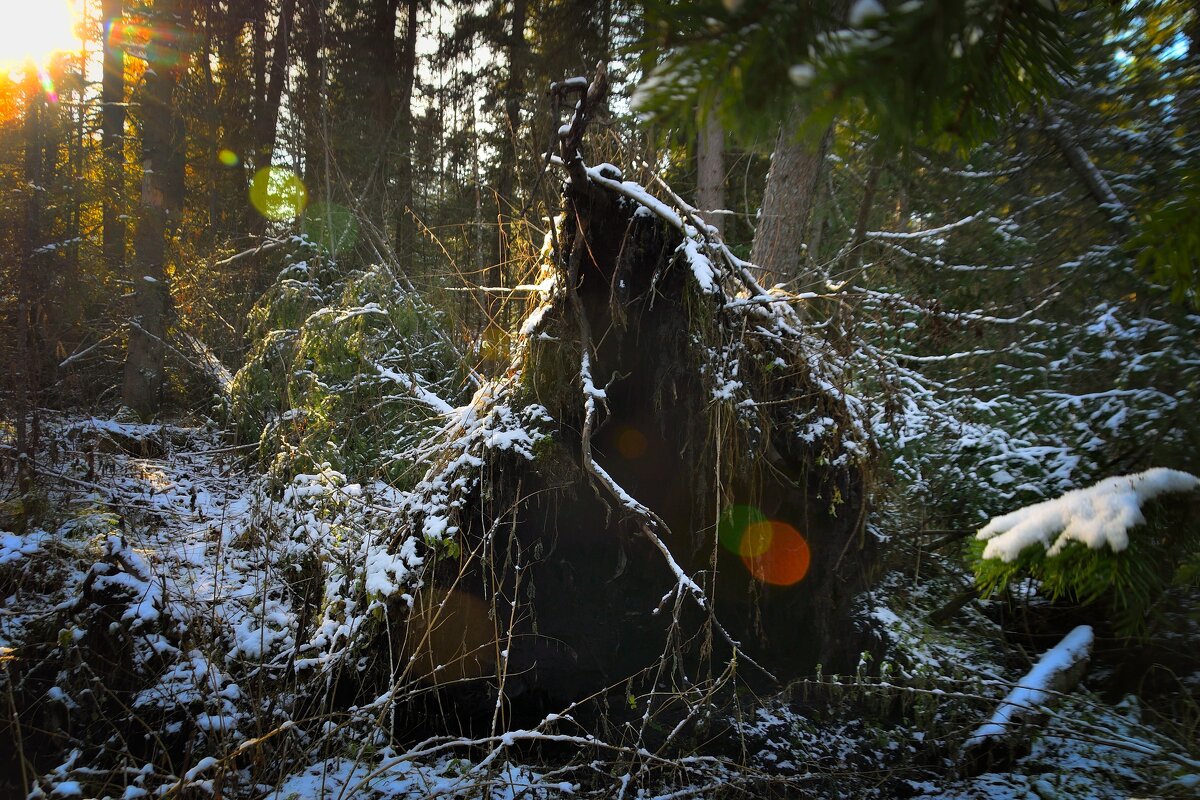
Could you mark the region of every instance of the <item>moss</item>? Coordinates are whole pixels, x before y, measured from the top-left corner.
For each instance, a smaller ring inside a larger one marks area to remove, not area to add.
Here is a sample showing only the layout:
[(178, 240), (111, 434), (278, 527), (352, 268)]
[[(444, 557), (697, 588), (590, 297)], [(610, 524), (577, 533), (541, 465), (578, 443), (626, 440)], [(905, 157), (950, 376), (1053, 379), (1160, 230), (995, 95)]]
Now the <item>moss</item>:
[[(442, 314), (409, 295), (386, 267), (373, 267), (352, 273), (323, 288), (285, 272), (256, 307), (254, 328), (261, 332), (246, 366), (234, 379), (232, 413), (243, 435), (260, 437), (260, 455), (280, 480), (326, 461), (344, 473), (403, 481), (410, 477), (410, 466), (401, 454), (431, 428), (436, 419), (433, 411), (410, 396), (410, 388), (381, 370), (383, 363), (444, 394), (457, 385), (461, 359), (445, 343)], [(324, 296), (337, 298), (332, 304), (316, 307)]]

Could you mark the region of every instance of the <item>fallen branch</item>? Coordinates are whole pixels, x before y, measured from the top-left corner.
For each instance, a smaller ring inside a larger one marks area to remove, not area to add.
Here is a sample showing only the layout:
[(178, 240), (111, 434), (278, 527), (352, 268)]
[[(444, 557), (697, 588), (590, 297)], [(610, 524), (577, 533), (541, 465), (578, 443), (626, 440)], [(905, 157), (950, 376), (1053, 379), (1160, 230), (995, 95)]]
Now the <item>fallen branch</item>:
[(963, 746), (963, 757), (968, 774), (976, 775), (992, 770), (998, 765), (1010, 763), (1029, 740), (1028, 729), (1039, 725), (1046, 715), (1042, 708), (1056, 695), (1068, 692), (1078, 684), (1090, 658), (1095, 634), (1090, 626), (1082, 625), (1072, 630), (1054, 647), (1047, 651), (1009, 693), (986, 722), (979, 726)]

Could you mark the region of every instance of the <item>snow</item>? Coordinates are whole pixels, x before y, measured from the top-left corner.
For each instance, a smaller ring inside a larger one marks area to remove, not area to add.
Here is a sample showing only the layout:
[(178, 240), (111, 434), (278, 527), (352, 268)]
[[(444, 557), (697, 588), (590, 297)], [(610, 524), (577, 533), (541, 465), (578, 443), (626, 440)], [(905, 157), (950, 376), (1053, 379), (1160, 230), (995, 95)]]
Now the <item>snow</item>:
[(414, 398), (440, 414), (448, 416), (454, 412), (454, 408), (425, 387), (425, 383), (416, 376), (391, 369), (380, 364), (375, 364), (378, 374), (385, 379), (397, 383), (409, 391)]
[(219, 763), (218, 759), (211, 756), (207, 756), (199, 760), (195, 766), (186, 772), (184, 776), (184, 781), (192, 781), (199, 775), (215, 766)]
[(23, 535), (0, 531), (0, 566), (16, 563), (40, 551), (52, 537), (44, 531), (39, 530)]
[(816, 71), (812, 64), (803, 63), (791, 66), (788, 73), (792, 83), (799, 87), (803, 88), (809, 86), (816, 76)]
[(966, 742), (966, 747), (975, 746), (987, 738), (1003, 736), (1016, 721), (1014, 717), (1035, 710), (1049, 701), (1053, 693), (1052, 684), (1056, 678), (1090, 655), (1094, 639), (1093, 629), (1087, 625), (1080, 625), (1067, 634), (1057, 645), (1046, 652), (1005, 698), (988, 721), (979, 727)]
[(1137, 474), (1106, 479), (1088, 488), (1070, 491), (1059, 497), (1029, 506), (993, 519), (976, 533), (976, 539), (988, 541), (983, 553), (983, 558), (998, 558), (1005, 562), (1013, 562), (1028, 546), (1041, 545), (1049, 557), (1058, 554), (1073, 540), (1093, 549), (1110, 548), (1115, 552), (1123, 551), (1129, 544), (1128, 530), (1145, 522), (1141, 507), (1145, 502), (1166, 493), (1193, 491), (1200, 487), (1200, 478), (1185, 472), (1162, 468), (1156, 468)]
[(546, 312), (551, 308), (550, 304), (543, 304), (535, 309), (527, 315), (520, 328), (519, 332), (521, 336), (529, 337), (536, 333), (539, 326)]
[[(706, 293), (715, 293), (719, 291), (719, 285), (716, 272), (709, 257), (700, 251), (701, 245), (693, 237), (687, 237), (680, 246), (686, 256), (694, 277), (701, 290)], [(689, 231), (695, 230), (688, 226)]]
[(853, 27), (860, 27), (866, 23), (873, 20), (884, 16), (886, 12), (882, 5), (876, 0), (856, 0), (849, 12), (847, 19), (849, 24)]

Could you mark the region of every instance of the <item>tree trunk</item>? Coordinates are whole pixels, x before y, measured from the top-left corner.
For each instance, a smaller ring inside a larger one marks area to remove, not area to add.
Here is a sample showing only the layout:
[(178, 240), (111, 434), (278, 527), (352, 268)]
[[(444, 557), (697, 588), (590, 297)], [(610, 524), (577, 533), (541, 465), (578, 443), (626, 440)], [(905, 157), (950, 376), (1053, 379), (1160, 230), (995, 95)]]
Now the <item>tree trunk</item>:
[(270, 165), (277, 132), (278, 120), (284, 84), (286, 80), (286, 68), (296, 0), (282, 0), (277, 31), (272, 41), (272, 58), (265, 104), (262, 115), (258, 121), (258, 134), (257, 139), (259, 164)]
[(122, 0), (102, 0), (103, 29), (109, 34), (104, 37), (101, 122), (102, 132), (101, 143), (105, 164), (105, 193), (102, 216), (102, 250), (105, 264), (109, 270), (119, 274), (124, 269), (126, 228), (122, 216), (121, 199), (123, 192), (125, 163), (124, 144), (125, 109), (124, 104), (124, 52), (115, 42), (111, 32), (122, 23)]
[[(279, 114), (286, 74), (287, 59), (294, 16), (295, 0), (282, 0), (277, 29), (272, 41), (270, 71), (266, 73), (266, 46), (263, 31), (266, 20), (255, 18), (255, 64), (256, 80), (264, 83), (260, 101), (256, 110), (254, 122), (252, 163), (255, 171), (271, 165), (277, 132)], [(250, 232), (259, 238), (265, 233), (267, 220), (262, 214), (251, 214)]]
[(1060, 642), (1044, 654), (1028, 673), (1021, 678), (985, 723), (979, 726), (963, 746), (963, 765), (968, 775), (1002, 771), (1011, 766), (1018, 756), (1028, 752), (1033, 739), (1029, 729), (1039, 727), (1046, 716), (1041, 709), (1075, 688), (1081, 680), (1091, 656), (1094, 642), (1094, 631), (1089, 625), (1080, 625), (1067, 634)]
[[(528, 50), (525, 34), (528, 11), (527, 0), (514, 0), (510, 17), (509, 37), (506, 46), (509, 74), (503, 90), (505, 115), (505, 144), (501, 149), (497, 193), (497, 212), (498, 232), (495, 262), (487, 270), (486, 283), (491, 286), (502, 285), (505, 268), (510, 259), (511, 247), (511, 220), (508, 210), (513, 206), (517, 167), (520, 161), (521, 108), (524, 90), (524, 75)], [(499, 296), (488, 295), (488, 317), (494, 321), (499, 311)]]
[(406, 25), (403, 46), (400, 54), (399, 75), (397, 87), (398, 141), (397, 187), (399, 196), (395, 224), (396, 250), (400, 258), (412, 261), (415, 242), (415, 226), (411, 213), (413, 198), (412, 150), (414, 131), (411, 103), (416, 73), (419, 0), (406, 0)]
[(1044, 129), (1051, 140), (1060, 151), (1068, 164), (1106, 218), (1111, 227), (1122, 235), (1130, 231), (1130, 215), (1128, 210), (1112, 189), (1083, 147), (1078, 144), (1067, 123), (1047, 108), (1044, 113)]
[(725, 203), (724, 182), (724, 131), (715, 114), (710, 113), (704, 121), (700, 131), (697, 152), (697, 201), (705, 222), (715, 227), (723, 237), (725, 229), (725, 216), (721, 213), (711, 213), (724, 210)]
[(393, 220), (388, 189), (392, 177), (390, 157), (390, 150), (395, 132), (397, 99), (394, 89), (397, 68), (396, 29), (400, 0), (377, 0), (372, 4), (373, 12), (367, 32), (367, 51), (363, 76), (368, 88), (366, 95), (371, 126), (364, 140), (366, 162), (370, 165), (360, 203), (380, 230), (388, 230)]
[[(808, 288), (819, 278), (807, 269), (803, 248), (818, 194), (826, 156), (832, 139), (833, 127), (832, 122), (816, 142), (798, 138), (803, 119), (800, 108), (793, 105), (781, 126), (773, 153), (751, 252), (751, 262), (756, 265), (760, 279), (767, 283), (793, 282), (799, 291)], [(823, 23), (831, 30), (845, 19), (849, 4), (848, 0), (832, 0), (826, 9), (828, 17)]]
[[(29, 417), (36, 403), (42, 354), (37, 335), (37, 322), (43, 297), (44, 279), (41, 274), (37, 249), (41, 239), (42, 204), (40, 194), (45, 183), (43, 169), (43, 116), (45, 108), (42, 93), (35, 74), (27, 72), (24, 88), (25, 99), (23, 179), (25, 183), (24, 223), (21, 229), (17, 292), (16, 361), (13, 371), (16, 405), (14, 416), (17, 454), (17, 489), (22, 498), (32, 490), (34, 477), (32, 457), (36, 449), (36, 438), (29, 429)], [(23, 525), (26, 521), (23, 511), (18, 521)]]
[(799, 109), (794, 108), (781, 127), (774, 150), (752, 248), (751, 260), (766, 283), (797, 282), (802, 289), (813, 279), (804, 267), (803, 247), (832, 133), (831, 125), (817, 143), (796, 139), (801, 121)]
[(883, 162), (879, 156), (874, 156), (865, 183), (862, 197), (856, 218), (853, 236), (847, 255), (846, 272), (850, 275), (862, 265), (868, 225), (880, 176), (882, 172)]
[(325, 165), (326, 153), (323, 129), (324, 114), (322, 109), (323, 97), (322, 90), (325, 82), (323, 64), (320, 56), (323, 37), (324, 0), (307, 0), (301, 4), (304, 36), (300, 48), (300, 56), (304, 78), (300, 101), (303, 130), (304, 168), (304, 181), (310, 192), (317, 191), (324, 196)]
[[(160, 409), (163, 378), (164, 346), (171, 303), (166, 273), (166, 236), (170, 227), (176, 223), (183, 199), (183, 178), (185, 147), (182, 122), (175, 109), (175, 92), (186, 53), (179, 53), (178, 66), (152, 63), (147, 71), (141, 95), (143, 142), (143, 176), (139, 213), (135, 235), (135, 254), (132, 275), (135, 293), (122, 395), (124, 404), (145, 418), (151, 417)], [(160, 0), (154, 9), (160, 25), (178, 25), (176, 0)]]
[[(250, 160), (251, 169), (256, 170), (268, 165), (257, 162), (259, 153), (252, 149), (257, 143), (254, 139), (256, 133), (255, 128), (265, 116), (269, 89), (267, 83), (267, 61), (266, 20), (269, 0), (248, 0), (252, 30), (251, 67), (253, 78), (251, 137), (250, 145), (252, 150), (244, 155)], [(234, 5), (230, 3), (230, 13), (237, 13)]]

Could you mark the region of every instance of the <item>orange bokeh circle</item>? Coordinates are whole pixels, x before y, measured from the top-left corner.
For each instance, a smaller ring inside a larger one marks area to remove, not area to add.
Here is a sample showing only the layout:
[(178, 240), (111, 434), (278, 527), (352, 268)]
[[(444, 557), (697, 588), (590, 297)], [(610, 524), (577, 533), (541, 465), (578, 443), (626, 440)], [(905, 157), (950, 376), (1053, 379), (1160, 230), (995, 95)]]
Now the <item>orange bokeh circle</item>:
[(740, 554), (744, 565), (754, 578), (764, 583), (781, 586), (789, 586), (803, 580), (809, 569), (812, 556), (807, 541), (796, 529), (787, 523), (771, 520), (749, 526), (743, 541)]
[(617, 449), (624, 458), (630, 460), (638, 459), (645, 454), (648, 445), (646, 437), (641, 431), (635, 428), (626, 426), (621, 429), (617, 437)]

